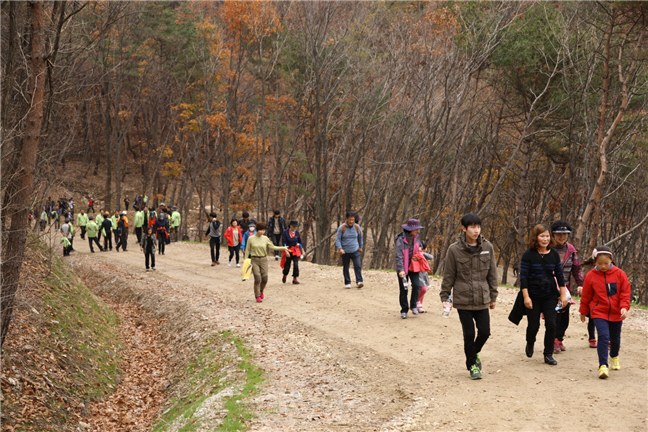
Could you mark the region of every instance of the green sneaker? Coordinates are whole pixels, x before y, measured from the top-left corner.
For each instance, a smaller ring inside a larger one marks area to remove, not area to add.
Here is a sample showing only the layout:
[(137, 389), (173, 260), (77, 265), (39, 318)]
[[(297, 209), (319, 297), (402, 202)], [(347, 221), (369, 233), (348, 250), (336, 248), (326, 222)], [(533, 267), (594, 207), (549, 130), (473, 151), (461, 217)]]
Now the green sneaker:
[(470, 376), (472, 380), (482, 379), (481, 371), (477, 365), (473, 365), (470, 370)]
[(475, 365), (481, 370), (482, 368), (482, 364), (481, 360), (480, 355), (478, 352), (476, 355), (476, 361)]

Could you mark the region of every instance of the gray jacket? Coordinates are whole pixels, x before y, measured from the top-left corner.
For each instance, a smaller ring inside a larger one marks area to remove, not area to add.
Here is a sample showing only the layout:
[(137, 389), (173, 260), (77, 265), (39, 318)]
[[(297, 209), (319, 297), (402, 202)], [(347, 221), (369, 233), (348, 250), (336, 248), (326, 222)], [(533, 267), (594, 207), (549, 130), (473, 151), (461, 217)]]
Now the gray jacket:
[(453, 304), (456, 309), (479, 310), (488, 308), (490, 302), (495, 302), (498, 294), (497, 273), (497, 268), (494, 250), (491, 243), (482, 236), (478, 237), (478, 249), (474, 253), (465, 241), (465, 233), (462, 233), (455, 243), (450, 246), (447, 253), (440, 296), (442, 302), (446, 301), (451, 293), (453, 297)]

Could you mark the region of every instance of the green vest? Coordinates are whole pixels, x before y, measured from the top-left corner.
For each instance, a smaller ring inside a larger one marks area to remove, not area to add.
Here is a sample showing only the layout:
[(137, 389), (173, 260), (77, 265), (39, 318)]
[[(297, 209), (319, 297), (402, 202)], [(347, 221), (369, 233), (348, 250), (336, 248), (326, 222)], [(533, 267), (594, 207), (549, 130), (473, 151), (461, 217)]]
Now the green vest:
[(78, 214), (77, 217), (77, 225), (80, 226), (85, 226), (88, 224), (89, 218), (88, 220), (88, 215), (84, 213), (85, 214)]
[(135, 215), (134, 224), (135, 228), (141, 228), (144, 224), (144, 212), (142, 211), (137, 211)]
[(96, 223), (95, 223), (93, 219), (91, 222), (90, 220), (86, 226), (87, 233), (89, 238), (93, 238), (97, 237), (98, 229), (99, 229)]
[(172, 220), (172, 228), (175, 228), (180, 226), (181, 224), (181, 214), (177, 211), (173, 211), (172, 214), (171, 218)]

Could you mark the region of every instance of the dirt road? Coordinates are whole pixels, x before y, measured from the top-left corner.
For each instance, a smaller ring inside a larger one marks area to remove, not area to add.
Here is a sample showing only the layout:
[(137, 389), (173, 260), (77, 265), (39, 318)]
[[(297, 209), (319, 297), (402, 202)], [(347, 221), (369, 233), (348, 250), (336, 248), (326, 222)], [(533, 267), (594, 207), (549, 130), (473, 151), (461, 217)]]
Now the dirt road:
[[(491, 337), (482, 352), (484, 380), (471, 381), (464, 365), (461, 327), (455, 310), (449, 319), (442, 318), (438, 296), (440, 281), (434, 280), (424, 303), (429, 312), (404, 320), (400, 319), (396, 278), (394, 272), (364, 271), (365, 288), (343, 289), (341, 268), (301, 263), (301, 285), (282, 284), (279, 263), (270, 260), (270, 281), (263, 304), (255, 303), (251, 281), (241, 282), (239, 267), (227, 267), (227, 259), (221, 253), (221, 265), (211, 268), (208, 245), (175, 243), (167, 247), (166, 255), (157, 257), (157, 272), (144, 273), (144, 256), (133, 243), (128, 252), (94, 253), (93, 258), (118, 264), (138, 277), (168, 280), (186, 285), (187, 294), (208, 292), (214, 298), (213, 314), (218, 325), (229, 327), (248, 340), (269, 378), (259, 396), (255, 398), (257, 416), (251, 430), (459, 430), (646, 431), (648, 385), (646, 311), (637, 311), (623, 326), (620, 371), (613, 371), (609, 380), (598, 380), (596, 351), (587, 346), (586, 328), (573, 313), (565, 342), (567, 351), (556, 355), (559, 364), (553, 367), (543, 364), (540, 342), (536, 346), (536, 355), (530, 360), (524, 354), (525, 321), (518, 328), (506, 320), (517, 291), (501, 288), (496, 310), (491, 311)], [(88, 244), (76, 238), (77, 254), (88, 254)], [(250, 327), (250, 320), (258, 320), (255, 327)]]

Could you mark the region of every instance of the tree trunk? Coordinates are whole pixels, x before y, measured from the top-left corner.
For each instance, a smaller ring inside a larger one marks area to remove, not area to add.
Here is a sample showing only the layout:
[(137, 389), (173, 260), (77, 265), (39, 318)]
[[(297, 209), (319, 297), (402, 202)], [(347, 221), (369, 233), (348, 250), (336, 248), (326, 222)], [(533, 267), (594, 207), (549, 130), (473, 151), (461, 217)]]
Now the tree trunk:
[(26, 234), (29, 227), (28, 218), (28, 207), (30, 203), (43, 119), (43, 111), (45, 76), (45, 39), (43, 30), (44, 2), (30, 2), (31, 40), (31, 66), (30, 87), (32, 91), (32, 106), (26, 117), (25, 135), (21, 156), (17, 182), (17, 191), (8, 210), (11, 215), (11, 227), (5, 243), (4, 259), (1, 266), (2, 286), (2, 293), (0, 297), (0, 309), (2, 313), (0, 347), (4, 343), (12, 316), (15, 296), (19, 283), (19, 279), (25, 250)]

